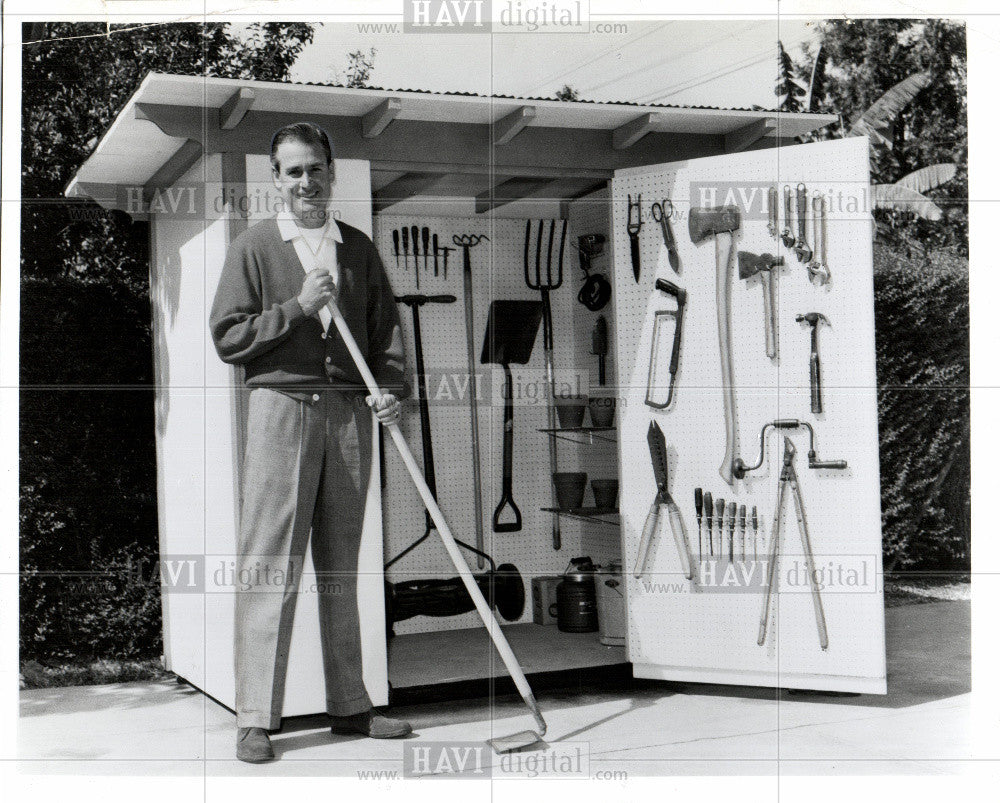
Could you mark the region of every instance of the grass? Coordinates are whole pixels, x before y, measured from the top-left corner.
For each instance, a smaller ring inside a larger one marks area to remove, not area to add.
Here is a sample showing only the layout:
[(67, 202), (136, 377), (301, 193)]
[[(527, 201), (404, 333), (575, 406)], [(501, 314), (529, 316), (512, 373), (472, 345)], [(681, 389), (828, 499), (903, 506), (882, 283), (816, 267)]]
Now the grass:
[(23, 661), (20, 668), (19, 685), (21, 689), (28, 689), (107, 684), (130, 681), (159, 680), (174, 677), (163, 669), (160, 659), (100, 659), (93, 661), (67, 661), (59, 663), (44, 663), (34, 660)]
[(957, 572), (937, 573), (909, 572), (898, 572), (884, 576), (885, 604), (887, 608), (910, 604), (916, 604), (940, 601), (971, 601), (971, 579), (967, 573)]

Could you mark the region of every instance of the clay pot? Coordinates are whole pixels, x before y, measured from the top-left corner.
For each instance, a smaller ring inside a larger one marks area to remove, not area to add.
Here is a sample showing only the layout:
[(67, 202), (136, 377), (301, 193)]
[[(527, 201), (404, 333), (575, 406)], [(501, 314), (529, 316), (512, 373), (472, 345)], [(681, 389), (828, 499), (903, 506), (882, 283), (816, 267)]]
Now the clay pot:
[(555, 405), (560, 428), (577, 428), (582, 426), (588, 402), (587, 397), (571, 397), (569, 398), (555, 398)]
[(588, 402), (592, 423), (594, 427), (611, 427), (614, 420), (616, 401), (615, 397), (591, 397)]
[(585, 472), (557, 472), (552, 474), (555, 488), (557, 502), (560, 509), (567, 510), (581, 508), (583, 504), (583, 500), (588, 476)]
[(595, 506), (604, 509), (616, 509), (618, 501), (619, 483), (618, 479), (593, 479), (591, 483), (595, 501)]

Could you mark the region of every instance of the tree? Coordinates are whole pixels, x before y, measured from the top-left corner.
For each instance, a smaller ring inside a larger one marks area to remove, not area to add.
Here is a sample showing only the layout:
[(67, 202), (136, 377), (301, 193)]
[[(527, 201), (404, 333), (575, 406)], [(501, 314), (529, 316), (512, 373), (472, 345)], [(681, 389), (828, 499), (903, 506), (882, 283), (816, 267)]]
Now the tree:
[(778, 107), (780, 111), (793, 113), (803, 111), (801, 98), (807, 94), (799, 79), (795, 75), (795, 67), (791, 58), (779, 40), (778, 45), (778, 62), (779, 66), (778, 75), (774, 89), (774, 93), (779, 99)]
[(366, 54), (362, 49), (349, 53), (348, 58), (348, 65), (343, 82), (345, 86), (355, 88), (363, 88), (369, 86), (369, 80), (374, 67), (374, 60), (377, 53), (376, 48), (371, 48)]
[[(871, 168), (873, 184), (893, 185), (921, 168), (950, 163), (957, 167), (955, 177), (937, 187), (928, 187), (930, 199), (944, 211), (941, 220), (918, 218), (905, 211), (882, 210), (875, 213), (884, 237), (902, 249), (950, 247), (968, 256), (968, 152), (965, 25), (944, 19), (856, 19), (823, 21), (819, 28), (819, 42), (826, 59), (824, 80), (811, 99), (813, 111), (837, 114), (841, 122), (809, 137), (814, 140), (846, 136), (852, 130), (872, 136)], [(863, 117), (898, 86), (907, 102), (889, 104), (875, 122)], [(807, 50), (795, 70), (800, 79), (808, 80), (815, 58)]]
[[(88, 202), (69, 202), (61, 196), (64, 187), (148, 71), (263, 80), (287, 80), (290, 68), (305, 45), (312, 40), (313, 27), (298, 23), (252, 23), (239, 36), (226, 24), (110, 25), (99, 23), (51, 23), (25, 27), (22, 81), (22, 198), (22, 242), (32, 247), (22, 249), (22, 274), (28, 276), (74, 275), (82, 281), (105, 281), (129, 285), (133, 292), (145, 293), (146, 267), (136, 257), (136, 237), (144, 237), (145, 226), (132, 227), (122, 215), (106, 215)], [(90, 211), (85, 214), (68, 215), (69, 209), (84, 204)]]
[(562, 101), (577, 101), (580, 99), (578, 90), (577, 90), (568, 84), (564, 84), (563, 87), (555, 92), (555, 99)]
[(110, 25), (99, 23), (50, 23), (25, 26), (22, 77), (22, 160), (20, 390), (20, 597), (22, 658), (159, 656), (159, 583), (128, 583), (127, 566), (157, 554), (153, 382), (149, 308), (147, 224), (131, 222), (123, 213), (107, 213), (92, 202), (63, 199), (63, 188), (148, 71), (284, 81), (301, 49), (313, 38), (313, 27), (305, 24), (257, 23), (235, 32), (226, 24)]

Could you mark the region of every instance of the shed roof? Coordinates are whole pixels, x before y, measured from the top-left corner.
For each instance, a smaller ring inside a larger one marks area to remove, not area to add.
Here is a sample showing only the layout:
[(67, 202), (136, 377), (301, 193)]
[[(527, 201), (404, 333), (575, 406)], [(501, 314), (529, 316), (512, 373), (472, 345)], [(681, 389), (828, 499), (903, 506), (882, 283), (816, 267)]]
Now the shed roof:
[(502, 180), (571, 181), (559, 193), (570, 196), (607, 179), (616, 168), (744, 149), (809, 133), (836, 119), (832, 115), (785, 113), (774, 111), (490, 96), (405, 89), (351, 88), (335, 85), (217, 78), (151, 72), (146, 76), (66, 187), (67, 197), (91, 196), (108, 206), (109, 189), (123, 185), (166, 186), (182, 174), (203, 151), (266, 152), (272, 131), (286, 122), (308, 116), (331, 130), (339, 157), (368, 158), (385, 185), (419, 176), (457, 174), (502, 176)]

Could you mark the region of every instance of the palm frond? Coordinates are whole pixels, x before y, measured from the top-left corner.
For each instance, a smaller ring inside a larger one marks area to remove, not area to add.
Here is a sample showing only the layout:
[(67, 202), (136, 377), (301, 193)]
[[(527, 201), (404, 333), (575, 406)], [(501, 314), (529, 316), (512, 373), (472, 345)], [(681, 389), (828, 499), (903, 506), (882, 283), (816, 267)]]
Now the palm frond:
[(932, 201), (918, 191), (896, 184), (875, 184), (872, 189), (873, 204), (876, 208), (887, 209), (911, 213), (930, 221), (937, 221), (942, 219), (943, 211)]
[(948, 182), (956, 175), (957, 167), (954, 163), (946, 162), (924, 167), (910, 173), (895, 182), (896, 186), (904, 187), (920, 193), (926, 192)]
[(894, 119), (913, 99), (920, 91), (931, 83), (931, 75), (927, 70), (914, 74), (893, 86), (853, 121), (848, 136), (871, 136), (888, 146), (889, 140), (883, 132), (890, 127)]

